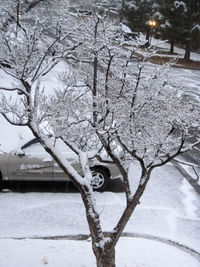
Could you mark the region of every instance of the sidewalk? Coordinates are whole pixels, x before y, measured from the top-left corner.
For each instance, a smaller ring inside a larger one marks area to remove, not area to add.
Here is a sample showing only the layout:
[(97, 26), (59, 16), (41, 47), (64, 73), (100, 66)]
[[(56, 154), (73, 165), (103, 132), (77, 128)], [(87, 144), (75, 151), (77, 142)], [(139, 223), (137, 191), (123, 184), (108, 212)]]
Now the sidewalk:
[(190, 184), (196, 191), (196, 192), (200, 193), (200, 185), (196, 182), (198, 181), (195, 181), (189, 173), (182, 167), (180, 163), (176, 162), (175, 160), (171, 160), (171, 162), (173, 165), (183, 176)]

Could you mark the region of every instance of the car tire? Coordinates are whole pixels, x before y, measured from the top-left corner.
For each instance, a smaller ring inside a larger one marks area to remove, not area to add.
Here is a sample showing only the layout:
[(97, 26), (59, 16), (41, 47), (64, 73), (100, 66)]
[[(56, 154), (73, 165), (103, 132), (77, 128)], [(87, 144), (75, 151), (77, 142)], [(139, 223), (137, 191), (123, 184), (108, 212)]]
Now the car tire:
[(105, 167), (103, 168), (104, 167), (95, 166), (97, 167), (92, 167), (91, 170), (93, 178), (91, 185), (94, 191), (102, 192), (105, 191), (106, 188), (109, 182), (109, 171), (107, 171)]

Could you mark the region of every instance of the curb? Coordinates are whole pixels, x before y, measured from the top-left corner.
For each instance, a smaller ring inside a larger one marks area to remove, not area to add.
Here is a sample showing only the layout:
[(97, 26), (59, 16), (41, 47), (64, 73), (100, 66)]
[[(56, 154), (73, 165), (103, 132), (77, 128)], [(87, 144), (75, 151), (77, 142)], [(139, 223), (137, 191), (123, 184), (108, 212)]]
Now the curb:
[[(121, 236), (122, 237), (141, 238), (155, 241), (167, 244), (175, 247), (191, 255), (192, 256), (200, 263), (200, 251), (197, 251), (193, 248), (189, 247), (185, 244), (183, 244), (177, 241), (163, 237), (160, 237), (148, 234), (143, 233), (139, 233), (123, 232)], [(91, 240), (90, 235), (88, 234), (81, 234), (77, 235), (70, 235), (50, 236), (43, 236), (17, 237), (13, 237), (15, 238), (9, 237), (4, 237), (0, 238), (0, 240), (6, 239), (19, 240), (67, 240), (82, 241), (86, 241), (90, 242)], [(109, 236), (110, 232), (104, 232), (105, 237)]]

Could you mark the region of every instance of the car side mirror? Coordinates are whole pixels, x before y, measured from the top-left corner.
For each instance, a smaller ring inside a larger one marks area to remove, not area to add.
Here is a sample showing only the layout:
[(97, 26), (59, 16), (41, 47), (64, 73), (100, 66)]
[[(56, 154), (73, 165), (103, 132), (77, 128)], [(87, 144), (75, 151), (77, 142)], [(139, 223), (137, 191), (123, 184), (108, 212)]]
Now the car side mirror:
[(21, 157), (25, 156), (25, 152), (23, 150), (19, 149), (20, 150), (15, 151), (15, 155)]
[(22, 153), (18, 153), (17, 156), (21, 157), (25, 156), (25, 153), (23, 151)]

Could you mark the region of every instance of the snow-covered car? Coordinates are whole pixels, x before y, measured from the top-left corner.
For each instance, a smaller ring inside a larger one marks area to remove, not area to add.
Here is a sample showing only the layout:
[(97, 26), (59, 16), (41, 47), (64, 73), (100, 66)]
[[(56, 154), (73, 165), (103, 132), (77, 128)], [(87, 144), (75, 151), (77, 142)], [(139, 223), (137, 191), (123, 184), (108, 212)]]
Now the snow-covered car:
[[(36, 138), (35, 138), (25, 144), (18, 150), (7, 153), (0, 154), (0, 190), (4, 189), (4, 182), (7, 181), (70, 181), (69, 177), (62, 170), (49, 154), (45, 150)], [(115, 178), (120, 175), (118, 175), (117, 167), (112, 164), (106, 165), (94, 164), (91, 168), (93, 179), (91, 183), (94, 190), (99, 191), (104, 191), (109, 183), (111, 178)], [(81, 174), (81, 167), (76, 154), (72, 151), (70, 149), (66, 150), (66, 145), (63, 151), (63, 143), (59, 143), (61, 151), (76, 170)]]

